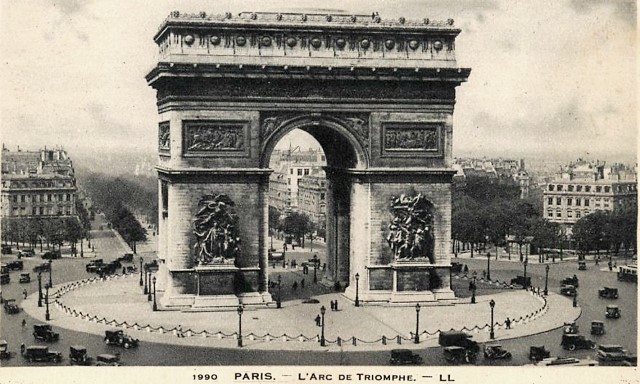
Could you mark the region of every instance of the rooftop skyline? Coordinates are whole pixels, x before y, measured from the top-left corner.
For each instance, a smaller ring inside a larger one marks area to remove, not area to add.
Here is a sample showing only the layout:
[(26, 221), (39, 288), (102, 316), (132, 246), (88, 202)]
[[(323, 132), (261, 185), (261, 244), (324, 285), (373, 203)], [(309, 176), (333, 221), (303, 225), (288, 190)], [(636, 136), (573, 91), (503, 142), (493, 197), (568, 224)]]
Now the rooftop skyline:
[[(441, 20), (452, 18), (462, 31), (455, 42), (459, 66), (473, 68), (469, 80), (457, 88), (457, 101), (454, 116), (454, 155), (524, 156), (557, 154), (568, 157), (601, 157), (633, 159), (637, 154), (636, 65), (636, 6), (634, 1), (569, 0), (547, 3), (542, 7), (534, 1), (483, 1), (405, 0), (389, 3), (326, 0), (318, 13), (343, 12), (368, 15), (374, 10), (384, 18), (430, 19)], [(152, 8), (139, 0), (128, 2), (126, 7), (114, 2), (62, 0), (54, 3), (2, 1), (3, 70), (0, 79), (3, 95), (0, 105), (2, 142), (8, 145), (35, 148), (59, 144), (72, 152), (83, 153), (125, 150), (155, 151), (158, 120), (154, 90), (147, 86), (144, 77), (157, 61), (157, 48), (152, 39), (158, 27), (171, 11), (216, 13), (250, 11), (307, 11), (318, 4), (311, 1), (220, 1), (215, 3), (200, 1), (157, 1)], [(303, 134), (294, 134), (294, 140), (307, 141)], [(278, 146), (289, 147), (287, 137)]]

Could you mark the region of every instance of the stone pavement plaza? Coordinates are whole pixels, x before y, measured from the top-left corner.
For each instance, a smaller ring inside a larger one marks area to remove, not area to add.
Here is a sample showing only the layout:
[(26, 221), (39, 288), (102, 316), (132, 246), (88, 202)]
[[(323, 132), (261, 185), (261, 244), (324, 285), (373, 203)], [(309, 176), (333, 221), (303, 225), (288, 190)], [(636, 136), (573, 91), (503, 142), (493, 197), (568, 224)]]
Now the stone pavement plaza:
[[(495, 299), (494, 315), (496, 340), (515, 338), (543, 332), (560, 327), (566, 322), (572, 322), (580, 316), (580, 307), (574, 308), (570, 299), (550, 292), (546, 299), (519, 288), (494, 295), (477, 296), (477, 304), (470, 304), (468, 299), (459, 299), (458, 304), (434, 306), (422, 305), (420, 312), (420, 345), (411, 341), (416, 325), (416, 305), (388, 307), (368, 305), (357, 307), (338, 293), (318, 295), (319, 304), (305, 304), (300, 300), (284, 301), (282, 310), (271, 307), (251, 308), (246, 305), (242, 318), (243, 345), (248, 349), (354, 351), (398, 348), (397, 336), (401, 336), (403, 348), (429, 347), (438, 346), (437, 330), (467, 329), (478, 342), (489, 341), (490, 300)], [(119, 328), (141, 341), (222, 348), (237, 348), (238, 313), (234, 310), (223, 312), (206, 312), (154, 311), (139, 285), (139, 275), (133, 274), (125, 276), (115, 276), (106, 280), (95, 279), (81, 284), (67, 283), (57, 285), (52, 297), (58, 297), (50, 307), (51, 325), (104, 336), (104, 330)], [(22, 304), (26, 313), (44, 323), (44, 308), (37, 308), (37, 294), (31, 294)], [(321, 330), (314, 321), (322, 305), (326, 306), (325, 325), (326, 347), (321, 347), (317, 341)], [(338, 311), (330, 311), (330, 300), (339, 300)], [(516, 321), (507, 330), (503, 324), (507, 316)], [(175, 330), (179, 325), (186, 337), (178, 337)], [(388, 339), (386, 345), (381, 341), (383, 335)], [(357, 337), (355, 346), (352, 337)], [(338, 345), (338, 336), (342, 342)]]

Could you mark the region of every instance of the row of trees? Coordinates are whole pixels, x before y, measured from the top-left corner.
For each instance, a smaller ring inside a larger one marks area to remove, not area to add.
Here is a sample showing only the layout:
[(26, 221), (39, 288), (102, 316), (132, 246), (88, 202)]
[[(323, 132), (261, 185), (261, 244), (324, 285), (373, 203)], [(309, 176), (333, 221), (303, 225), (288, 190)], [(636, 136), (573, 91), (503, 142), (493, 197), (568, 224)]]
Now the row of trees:
[(317, 225), (313, 222), (309, 216), (303, 213), (295, 212), (284, 215), (276, 208), (270, 205), (269, 210), (269, 225), (270, 231), (281, 231), (296, 238), (304, 249), (305, 243), (305, 238), (310, 240), (312, 243), (315, 238), (318, 231)]
[(637, 250), (637, 206), (633, 206), (611, 212), (599, 211), (586, 216), (577, 221), (573, 228), (573, 238), (576, 244), (576, 248), (582, 256), (595, 250), (597, 255), (603, 250), (611, 251), (618, 255), (622, 247), (624, 250), (624, 254), (627, 255), (631, 248)]
[(116, 205), (105, 211), (105, 215), (112, 225), (114, 229), (118, 231), (123, 238), (131, 247), (134, 253), (137, 251), (136, 246), (138, 241), (145, 241), (147, 238), (147, 233), (146, 229), (142, 227), (132, 212), (121, 202), (116, 202)]

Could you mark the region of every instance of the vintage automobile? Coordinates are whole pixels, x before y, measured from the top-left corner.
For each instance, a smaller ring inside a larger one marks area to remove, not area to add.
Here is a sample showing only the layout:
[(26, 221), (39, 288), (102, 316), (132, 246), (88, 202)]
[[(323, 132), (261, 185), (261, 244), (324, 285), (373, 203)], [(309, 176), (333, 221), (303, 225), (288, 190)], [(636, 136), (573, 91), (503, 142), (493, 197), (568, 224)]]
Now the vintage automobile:
[(513, 285), (519, 285), (524, 287), (528, 287), (531, 286), (531, 278), (532, 277), (528, 276), (526, 278), (523, 276), (518, 276), (515, 278), (511, 279), (510, 283)]
[(6, 340), (0, 340), (0, 359), (7, 359), (11, 357), (11, 352), (8, 351), (8, 344)]
[(121, 366), (122, 364), (118, 355), (106, 354), (101, 354), (96, 357), (96, 365), (99, 366)]
[(43, 263), (38, 265), (33, 268), (33, 272), (48, 272), (50, 269), (50, 264), (48, 263)]
[(5, 284), (9, 284), (10, 282), (10, 274), (8, 273), (2, 273), (0, 276), (0, 284), (4, 285)]
[(579, 261), (578, 264), (578, 270), (587, 270), (587, 266), (585, 261)]
[(598, 360), (604, 363), (619, 362), (625, 361), (627, 355), (627, 351), (623, 347), (619, 345), (606, 344), (602, 344), (598, 346), (597, 355)]
[(566, 334), (562, 334), (561, 346), (566, 350), (573, 351), (577, 349), (595, 349), (597, 345), (593, 341), (586, 339), (583, 335)]
[(94, 259), (96, 260), (91, 260), (90, 262), (86, 264), (85, 270), (88, 272), (96, 272), (96, 271), (100, 266), (104, 265), (104, 263), (103, 259)]
[(91, 365), (93, 360), (90, 356), (89, 358), (86, 347), (79, 345), (71, 345), (70, 348), (69, 358), (70, 360), (70, 365)]
[(29, 273), (21, 273), (20, 277), (19, 278), (19, 283), (30, 283), (31, 280), (30, 275)]
[(613, 319), (617, 319), (621, 317), (621, 312), (618, 306), (616, 305), (608, 305), (606, 308), (605, 317), (608, 318)]
[(42, 254), (44, 255), (40, 256), (43, 258), (41, 259), (50, 259), (52, 260), (61, 258), (61, 253), (59, 250), (56, 250), (52, 251), (48, 251)]
[(579, 331), (579, 327), (575, 322), (571, 323), (566, 323), (565, 321), (563, 328), (563, 333), (566, 334), (577, 334)]
[(138, 346), (139, 340), (131, 337), (127, 335), (121, 330), (106, 330), (104, 340), (107, 345), (114, 345), (123, 347), (126, 349)]
[(454, 273), (461, 273), (463, 269), (463, 264), (458, 262), (451, 262), (451, 272)]
[(530, 346), (529, 356), (529, 360), (538, 361), (540, 361), (546, 358), (550, 358), (550, 351), (547, 351), (544, 346)]
[(512, 354), (506, 350), (500, 345), (494, 344), (484, 346), (484, 359), (512, 359)]
[(146, 271), (156, 271), (159, 269), (159, 265), (157, 260), (152, 260), (151, 262), (143, 264)]
[(285, 256), (283, 252), (269, 252), (268, 255), (268, 260), (271, 262), (281, 262), (285, 260)]
[(25, 349), (23, 356), (27, 361), (32, 362), (61, 362), (63, 357), (61, 352), (55, 351), (49, 351), (48, 346), (41, 346), (30, 346)]
[(44, 341), (48, 342), (59, 341), (59, 334), (53, 331), (51, 325), (47, 324), (36, 324), (33, 326), (34, 332), (33, 330), (33, 335), (36, 340)]
[(449, 346), (457, 346), (469, 349), (475, 353), (480, 352), (480, 347), (476, 341), (472, 340), (472, 336), (464, 332), (458, 331), (452, 331), (448, 332), (440, 332), (439, 337), (439, 345), (446, 347)]
[(133, 253), (125, 253), (125, 254), (117, 259), (122, 262), (127, 262), (129, 263), (133, 262)]
[(17, 304), (15, 299), (5, 299), (3, 304), (5, 312), (8, 314), (16, 314), (20, 313), (21, 309), (19, 305)]
[(8, 265), (4, 264), (0, 264), (0, 273), (4, 274), (8, 274), (10, 271)]
[(2, 245), (1, 248), (1, 254), (12, 254), (12, 247), (8, 245)]
[(476, 352), (473, 351), (467, 348), (456, 346), (448, 346), (443, 349), (444, 357), (446, 361), (451, 363), (458, 364), (465, 363), (474, 364), (476, 360)]
[(633, 282), (637, 283), (637, 265), (627, 265), (623, 266), (619, 266), (618, 269), (617, 276), (618, 280), (622, 281), (626, 281)]
[(576, 287), (572, 285), (567, 285), (565, 284), (561, 286), (560, 291), (561, 294), (567, 296), (575, 296), (576, 294)]
[(24, 267), (23, 262), (22, 260), (15, 260), (13, 261), (12, 261), (7, 264), (7, 268), (10, 270), (23, 270)]
[(113, 262), (110, 263), (101, 265), (96, 268), (95, 272), (100, 275), (110, 275), (116, 273), (116, 271), (120, 268), (121, 264), (117, 264)]
[(26, 250), (22, 250), (18, 252), (19, 257), (34, 257), (35, 255), (35, 251), (32, 249), (28, 249)]
[(390, 364), (393, 365), (418, 365), (423, 363), (423, 360), (421, 356), (412, 352), (411, 350), (407, 349), (394, 349), (391, 351)]
[(604, 287), (598, 290), (598, 294), (600, 298), (615, 299), (619, 298), (618, 293), (618, 288)]
[(572, 276), (574, 277), (568, 277), (564, 279), (561, 281), (561, 285), (571, 285), (575, 287), (575, 288), (579, 288), (579, 280), (577, 276), (575, 275)]
[(605, 329), (604, 324), (602, 321), (598, 321), (594, 320), (591, 324), (591, 334), (594, 335), (602, 335), (605, 333)]

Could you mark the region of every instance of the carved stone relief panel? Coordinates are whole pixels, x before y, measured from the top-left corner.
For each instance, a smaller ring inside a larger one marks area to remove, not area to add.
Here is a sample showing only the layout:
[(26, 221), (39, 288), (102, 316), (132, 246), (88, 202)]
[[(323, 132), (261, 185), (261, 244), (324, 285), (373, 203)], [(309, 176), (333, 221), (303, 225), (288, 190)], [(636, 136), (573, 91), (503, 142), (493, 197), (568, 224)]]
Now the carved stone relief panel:
[(168, 155), (170, 152), (170, 122), (161, 122), (159, 125), (158, 137), (159, 141), (159, 149), (160, 153)]
[(184, 154), (187, 156), (213, 156), (224, 155), (249, 156), (249, 147), (248, 143), (249, 135), (249, 122), (243, 121), (193, 120), (195, 121), (183, 121), (183, 142)]
[(382, 156), (395, 157), (413, 156), (428, 157), (443, 157), (443, 150), (442, 123), (423, 123), (389, 122), (383, 123), (382, 136)]

